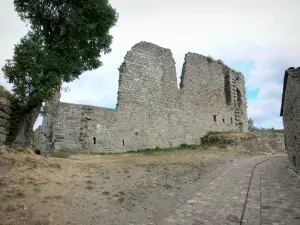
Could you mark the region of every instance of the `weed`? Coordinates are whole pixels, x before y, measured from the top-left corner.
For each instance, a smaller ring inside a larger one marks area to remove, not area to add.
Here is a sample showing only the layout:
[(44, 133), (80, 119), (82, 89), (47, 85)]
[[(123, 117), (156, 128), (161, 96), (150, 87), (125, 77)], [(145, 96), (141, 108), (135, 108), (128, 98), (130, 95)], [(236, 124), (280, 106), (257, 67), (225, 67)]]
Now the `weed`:
[(167, 189), (172, 189), (174, 187), (170, 186), (172, 185), (166, 184), (162, 186)]
[(117, 200), (121, 203), (123, 203), (125, 199), (124, 197), (121, 197)]
[(92, 190), (95, 188), (93, 186), (89, 185), (85, 187), (87, 188), (85, 189)]
[(109, 195), (109, 192), (107, 191), (102, 192), (103, 195)]

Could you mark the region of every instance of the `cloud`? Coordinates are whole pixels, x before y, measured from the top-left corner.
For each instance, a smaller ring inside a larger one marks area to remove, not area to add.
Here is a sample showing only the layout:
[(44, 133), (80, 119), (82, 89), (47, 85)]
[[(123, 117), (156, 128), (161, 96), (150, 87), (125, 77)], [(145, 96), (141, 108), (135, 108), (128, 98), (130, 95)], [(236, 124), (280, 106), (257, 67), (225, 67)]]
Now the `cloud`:
[[(102, 56), (103, 66), (97, 70), (83, 74), (79, 80), (66, 85), (70, 87), (70, 91), (62, 94), (62, 101), (74, 103), (82, 103), (103, 106), (111, 106), (116, 104), (118, 87), (118, 68), (121, 64), (126, 53), (135, 44), (143, 40), (155, 43), (163, 47), (171, 49), (176, 62), (177, 78), (180, 75), (185, 53), (189, 51), (212, 56), (223, 61), (235, 69), (242, 71), (245, 76), (247, 89), (249, 98), (248, 103), (248, 115), (254, 119), (255, 123), (261, 126), (267, 126), (282, 127), (281, 119), (278, 115), (279, 113), (284, 70), (290, 66), (298, 66), (300, 59), (300, 31), (297, 27), (300, 20), (300, 15), (298, 11), (300, 4), (300, 0), (255, 0), (251, 1), (229, 0), (225, 2), (220, 0), (190, 0), (182, 1), (166, 0), (162, 1), (156, 0), (149, 1), (131, 0), (126, 1), (120, 0), (110, 0), (112, 6), (116, 8), (119, 14), (119, 20), (116, 26), (110, 31), (114, 38), (110, 54)], [(0, 63), (4, 63), (5, 59), (11, 56), (13, 52), (13, 46), (26, 32), (26, 28), (13, 10), (13, 3), (8, 1), (1, 1), (0, 6), (4, 14), (0, 14), (0, 25), (1, 33), (0, 40), (3, 46), (0, 53)], [(0, 77), (2, 85), (4, 79)]]

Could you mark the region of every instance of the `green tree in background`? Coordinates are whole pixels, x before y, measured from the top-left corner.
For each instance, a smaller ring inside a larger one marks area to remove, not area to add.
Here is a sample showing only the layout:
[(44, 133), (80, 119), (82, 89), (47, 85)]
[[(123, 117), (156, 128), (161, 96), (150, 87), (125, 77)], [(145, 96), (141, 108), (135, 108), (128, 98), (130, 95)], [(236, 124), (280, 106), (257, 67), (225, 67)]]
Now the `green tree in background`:
[(250, 119), (249, 117), (248, 122), (248, 129), (250, 132), (253, 131), (254, 127), (254, 122), (251, 117)]
[(21, 109), (18, 127), (15, 135), (11, 143), (11, 147), (16, 148), (22, 148), (29, 147), (33, 126), (41, 110), (43, 102), (51, 99), (56, 90), (61, 87), (62, 82), (70, 82), (78, 78), (83, 72), (96, 69), (102, 65), (100, 59), (101, 55), (109, 53), (111, 50), (112, 37), (109, 33), (110, 29), (116, 24), (118, 16), (116, 12), (106, 0), (14, 0), (15, 10), (26, 24), (30, 26), (30, 32), (15, 46), (13, 59), (7, 60), (2, 70), (9, 82), (13, 84), (13, 91), (15, 99), (20, 103)]

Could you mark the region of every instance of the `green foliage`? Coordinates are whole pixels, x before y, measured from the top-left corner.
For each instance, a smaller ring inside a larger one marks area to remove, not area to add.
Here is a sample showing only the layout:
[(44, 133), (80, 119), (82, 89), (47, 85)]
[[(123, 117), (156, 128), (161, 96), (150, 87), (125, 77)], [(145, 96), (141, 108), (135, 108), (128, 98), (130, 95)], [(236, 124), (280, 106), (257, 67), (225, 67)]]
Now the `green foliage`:
[[(67, 0), (14, 0), (15, 10), (26, 24), (30, 26), (30, 31), (20, 41), (14, 48), (14, 56), (10, 59), (8, 59), (2, 69), (4, 76), (9, 82), (13, 84), (13, 91), (14, 97), (18, 104), (19, 121), (23, 121), (22, 115), (30, 114), (32, 121), (35, 120), (34, 110), (38, 110), (42, 107), (42, 103), (52, 98), (54, 94), (63, 82), (70, 82), (76, 79), (85, 71), (96, 69), (102, 65), (100, 59), (101, 55), (111, 52), (110, 46), (112, 42), (112, 37), (108, 31), (116, 24), (118, 15), (108, 2), (108, 0), (79, 0), (75, 1)], [(25, 127), (24, 131), (30, 131), (33, 127)], [(33, 124), (29, 122), (25, 126), (30, 126)], [(41, 111), (45, 113), (46, 109)]]
[(41, 104), (44, 100), (48, 100), (50, 95), (51, 97), (60, 83), (61, 79), (59, 74), (52, 71), (46, 71), (51, 67), (59, 67), (58, 58), (54, 56), (43, 47), (43, 39), (31, 32), (29, 32), (26, 36), (22, 38), (19, 44), (15, 45), (14, 54), (13, 58), (5, 61), (7, 62), (2, 69), (5, 77), (13, 86), (12, 90), (15, 98), (19, 105), (21, 107), (25, 110), (37, 104)]
[(214, 61), (213, 57), (209, 56), (207, 56), (207, 59), (208, 63), (212, 63)]
[(224, 143), (225, 140), (224, 139), (221, 134), (220, 134), (216, 132), (211, 132), (205, 135), (205, 136), (201, 138), (201, 143), (204, 144), (209, 145), (216, 144), (220, 144)]
[[(117, 13), (106, 0), (79, 0), (75, 1), (65, 0), (39, 0), (14, 0), (15, 9), (23, 21), (30, 25), (31, 30), (36, 34), (43, 39), (43, 46), (54, 57), (49, 59), (50, 64), (54, 64), (54, 68), (49, 67), (49, 71), (54, 72), (59, 74), (66, 83), (74, 80), (85, 71), (95, 69), (102, 65), (102, 63), (99, 58), (102, 53), (108, 53), (111, 51), (110, 46), (112, 42), (112, 37), (108, 31), (116, 24), (117, 18)], [(51, 63), (52, 59), (55, 63)]]
[(248, 130), (251, 131), (253, 130), (254, 126), (254, 122), (251, 117), (250, 119), (249, 117), (248, 122)]
[(112, 37), (109, 33), (110, 28), (114, 26), (117, 20), (117, 12), (104, 0), (99, 1), (93, 0), (76, 1), (30, 0), (14, 0), (15, 9), (23, 21), (30, 25), (31, 31), (15, 46), (13, 58), (6, 61), (5, 65), (2, 69), (9, 82), (13, 84), (13, 91), (24, 107), (30, 109), (32, 105), (40, 104), (44, 101), (50, 99), (62, 82), (70, 82), (77, 78), (85, 71), (96, 69), (102, 64), (99, 58), (103, 54), (110, 52), (110, 46), (112, 41)]
[(52, 150), (49, 152), (52, 157), (61, 158), (67, 158), (72, 154), (68, 152), (58, 151), (57, 151)]

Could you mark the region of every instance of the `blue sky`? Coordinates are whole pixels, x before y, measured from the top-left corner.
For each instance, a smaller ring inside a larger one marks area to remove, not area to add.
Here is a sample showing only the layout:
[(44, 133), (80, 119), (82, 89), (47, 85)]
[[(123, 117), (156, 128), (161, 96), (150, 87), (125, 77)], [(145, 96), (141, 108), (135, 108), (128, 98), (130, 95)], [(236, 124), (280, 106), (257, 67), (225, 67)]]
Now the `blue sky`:
[[(179, 78), (181, 72), (184, 56), (188, 51), (211, 56), (215, 59), (220, 59), (232, 68), (241, 72), (245, 75), (248, 104), (248, 116), (253, 118), (256, 126), (282, 128), (282, 120), (279, 116), (284, 70), (291, 66), (299, 67), (300, 58), (300, 29), (297, 28), (300, 22), (300, 15), (298, 11), (300, 4), (300, 0), (229, 0), (225, 1), (221, 0), (143, 0), (110, 0), (111, 5), (119, 12), (119, 19), (117, 25), (110, 31), (113, 36), (112, 52), (101, 57), (104, 66), (94, 71), (86, 72), (81, 78), (65, 86), (69, 87), (70, 91), (62, 93), (61, 101), (88, 104), (113, 108), (117, 100), (118, 76), (118, 68), (121, 64), (128, 50), (135, 44), (141, 41), (147, 41), (171, 49), (176, 63), (177, 77)], [(13, 1), (0, 1), (0, 42), (1, 46), (0, 57), (0, 64), (4, 65), (5, 59), (12, 57), (14, 45), (28, 32), (25, 25), (14, 11)], [(4, 80), (2, 72), (0, 72), (0, 83), (10, 90), (11, 86)], [(35, 127), (41, 123), (40, 117)]]

